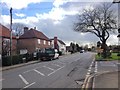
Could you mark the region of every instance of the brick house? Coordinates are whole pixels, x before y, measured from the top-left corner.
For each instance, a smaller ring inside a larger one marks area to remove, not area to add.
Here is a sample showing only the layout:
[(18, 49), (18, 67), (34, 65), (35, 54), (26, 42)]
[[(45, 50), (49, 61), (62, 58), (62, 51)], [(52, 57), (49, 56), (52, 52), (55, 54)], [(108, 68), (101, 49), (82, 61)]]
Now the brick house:
[[(0, 24), (0, 47), (3, 47), (1, 48), (0, 49), (0, 54), (2, 54), (2, 56), (9, 56), (10, 54), (10, 37), (11, 31), (6, 27)], [(16, 53), (16, 48), (17, 50), (16, 46), (17, 42), (16, 37), (15, 35), (12, 35), (12, 55), (15, 55)]]
[(18, 42), (20, 54), (24, 54), (28, 52), (29, 53), (34, 53), (34, 52), (44, 48), (50, 48), (51, 46), (51, 42), (47, 36), (46, 36), (41, 32), (37, 30), (33, 29), (30, 29), (29, 31), (28, 27), (24, 27), (24, 34), (20, 36)]
[(52, 47), (56, 49), (57, 49), (63, 53), (61, 54), (65, 54), (66, 50), (66, 44), (61, 40), (56, 37), (52, 38), (54, 39), (50, 39), (52, 43)]

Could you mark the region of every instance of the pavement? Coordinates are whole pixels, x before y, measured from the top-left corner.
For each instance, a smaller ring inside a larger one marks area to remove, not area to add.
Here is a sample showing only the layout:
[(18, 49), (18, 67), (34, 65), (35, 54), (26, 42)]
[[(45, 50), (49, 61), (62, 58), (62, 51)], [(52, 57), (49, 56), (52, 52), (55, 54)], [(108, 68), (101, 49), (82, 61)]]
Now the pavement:
[(37, 61), (32, 61), (25, 63), (14, 65), (10, 66), (0, 67), (0, 71), (3, 71), (16, 68), (28, 65), (33, 64), (40, 62), (40, 60), (35, 60)]
[(119, 82), (120, 78), (120, 65), (119, 61), (96, 61), (97, 63), (96, 67), (97, 65), (97, 72), (96, 72), (88, 77), (88, 79), (86, 83), (87, 83), (85, 87), (86, 88), (90, 88), (91, 90), (106, 89), (120, 90), (120, 86)]
[(118, 83), (119, 79), (118, 74), (119, 76), (120, 72), (116, 71), (112, 72), (107, 72), (100, 74), (96, 75), (94, 78), (93, 84), (93, 88), (118, 88)]

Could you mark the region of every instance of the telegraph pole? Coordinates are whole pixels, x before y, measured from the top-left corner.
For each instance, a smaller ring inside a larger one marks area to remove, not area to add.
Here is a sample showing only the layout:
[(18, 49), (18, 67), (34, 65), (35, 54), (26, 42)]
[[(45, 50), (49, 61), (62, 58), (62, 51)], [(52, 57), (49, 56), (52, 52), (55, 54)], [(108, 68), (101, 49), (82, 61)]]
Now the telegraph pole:
[(11, 64), (12, 66), (12, 8), (10, 8), (10, 54)]

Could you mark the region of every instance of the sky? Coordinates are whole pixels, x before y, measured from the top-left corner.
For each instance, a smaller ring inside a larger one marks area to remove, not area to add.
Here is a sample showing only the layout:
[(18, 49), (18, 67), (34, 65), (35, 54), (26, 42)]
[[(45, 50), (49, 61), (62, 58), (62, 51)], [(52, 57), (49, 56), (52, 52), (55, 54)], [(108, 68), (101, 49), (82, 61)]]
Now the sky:
[[(72, 42), (77, 43), (81, 45), (95, 45), (98, 40), (100, 39), (93, 34), (87, 33), (79, 33), (74, 31), (73, 29), (73, 25), (77, 20), (78, 19), (77, 16), (78, 14), (83, 12), (83, 9), (87, 9), (94, 6), (94, 5), (98, 5), (102, 2), (104, 1), (107, 2), (112, 2), (112, 0), (73, 0), (15, 0), (0, 0), (0, 23), (3, 23), (1, 24), (6, 25), (10, 23), (10, 18), (9, 11), (11, 6), (14, 9), (12, 10), (13, 16), (13, 23), (22, 23), (26, 24), (30, 28), (36, 27), (37, 29), (38, 30), (44, 33), (48, 38), (52, 38), (55, 36), (59, 37), (57, 38), (62, 40), (67, 44), (65, 45), (69, 45), (71, 41)], [(116, 45), (118, 42), (117, 34), (111, 34), (109, 40), (107, 41), (107, 45), (108, 44)]]

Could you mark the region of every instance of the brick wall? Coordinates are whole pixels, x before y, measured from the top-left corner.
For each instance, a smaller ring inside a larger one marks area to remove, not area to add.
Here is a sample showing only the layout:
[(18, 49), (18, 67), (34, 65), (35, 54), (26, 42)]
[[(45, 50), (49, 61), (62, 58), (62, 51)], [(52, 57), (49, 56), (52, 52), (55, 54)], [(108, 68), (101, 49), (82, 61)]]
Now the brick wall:
[(50, 48), (51, 46), (52, 45), (48, 45), (48, 41), (47, 40), (45, 45), (44, 42), (45, 41), (40, 39), (40, 44), (38, 43), (38, 39), (34, 38), (32, 39), (20, 39), (18, 42), (19, 46), (19, 50), (23, 49), (27, 49), (29, 53), (31, 53), (35, 52), (38, 47), (39, 49), (46, 48)]

